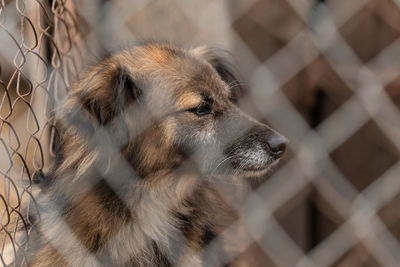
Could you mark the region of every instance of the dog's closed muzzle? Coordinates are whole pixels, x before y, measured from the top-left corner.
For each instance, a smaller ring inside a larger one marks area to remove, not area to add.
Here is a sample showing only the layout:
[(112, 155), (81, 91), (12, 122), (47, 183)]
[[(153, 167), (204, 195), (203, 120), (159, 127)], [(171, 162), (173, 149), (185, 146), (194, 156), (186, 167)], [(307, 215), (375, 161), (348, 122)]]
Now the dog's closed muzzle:
[(230, 162), (233, 168), (245, 170), (256, 171), (267, 169), (272, 163), (283, 155), (286, 149), (287, 139), (264, 125), (256, 125), (250, 129), (232, 143), (225, 151), (225, 155), (230, 158)]

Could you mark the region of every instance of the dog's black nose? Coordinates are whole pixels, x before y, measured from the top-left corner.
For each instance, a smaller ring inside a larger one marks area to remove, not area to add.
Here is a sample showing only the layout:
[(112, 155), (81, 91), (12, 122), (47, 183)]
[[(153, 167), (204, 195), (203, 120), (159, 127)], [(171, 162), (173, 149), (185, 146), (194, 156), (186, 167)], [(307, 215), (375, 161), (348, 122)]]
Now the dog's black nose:
[(286, 147), (287, 140), (283, 136), (277, 135), (273, 135), (268, 138), (267, 143), (269, 149), (272, 155), (277, 158), (281, 157), (285, 151)]

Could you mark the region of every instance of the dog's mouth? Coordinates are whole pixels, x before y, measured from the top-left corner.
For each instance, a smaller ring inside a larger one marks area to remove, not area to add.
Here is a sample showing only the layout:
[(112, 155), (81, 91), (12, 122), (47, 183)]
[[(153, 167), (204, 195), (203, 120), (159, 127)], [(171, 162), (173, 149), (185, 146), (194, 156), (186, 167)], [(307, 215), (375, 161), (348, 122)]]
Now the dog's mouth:
[(261, 172), (266, 171), (270, 168), (272, 164), (268, 164), (268, 165), (257, 167), (246, 167), (238, 169), (239, 170), (243, 171), (244, 172)]
[(246, 178), (258, 177), (265, 176), (269, 174), (272, 174), (275, 168), (278, 164), (280, 160), (281, 159), (277, 159), (266, 165), (258, 167), (253, 167), (243, 168), (238, 170), (238, 174), (243, 177)]
[(252, 153), (246, 153), (246, 157), (242, 157), (244, 155), (228, 156), (217, 165), (213, 170), (212, 174), (221, 175), (229, 175), (245, 177), (255, 177), (264, 175), (267, 173), (271, 172), (278, 163), (280, 161), (280, 157), (274, 157), (270, 155), (264, 155), (264, 157), (258, 157), (256, 152)]
[(268, 162), (264, 164), (248, 165), (243, 165), (235, 167), (232, 169), (239, 175), (245, 177), (255, 177), (262, 176), (273, 171), (274, 167), (277, 165), (280, 160), (281, 159), (270, 159), (272, 160), (268, 160)]

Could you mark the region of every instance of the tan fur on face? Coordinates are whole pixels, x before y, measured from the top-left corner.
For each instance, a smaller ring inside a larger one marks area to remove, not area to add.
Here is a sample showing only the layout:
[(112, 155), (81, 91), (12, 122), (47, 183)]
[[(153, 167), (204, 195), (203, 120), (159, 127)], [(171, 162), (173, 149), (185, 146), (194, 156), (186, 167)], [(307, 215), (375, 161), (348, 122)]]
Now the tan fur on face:
[(157, 64), (162, 65), (166, 64), (167, 62), (172, 56), (168, 51), (157, 49), (149, 49), (148, 52), (148, 56), (157, 63)]
[(198, 93), (189, 92), (185, 92), (178, 97), (177, 105), (181, 110), (188, 109), (195, 107), (202, 103), (203, 99), (202, 98)]

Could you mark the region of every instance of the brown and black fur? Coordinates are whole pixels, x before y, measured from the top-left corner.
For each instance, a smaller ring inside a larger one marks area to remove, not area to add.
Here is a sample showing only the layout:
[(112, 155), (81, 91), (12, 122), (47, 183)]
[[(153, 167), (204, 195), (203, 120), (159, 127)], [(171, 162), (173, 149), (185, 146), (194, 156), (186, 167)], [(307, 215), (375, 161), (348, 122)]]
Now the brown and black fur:
[[(228, 207), (220, 197), (213, 182), (219, 174), (246, 177), (265, 173), (283, 152), (285, 140), (270, 128), (252, 119), (239, 110), (234, 103), (232, 88), (239, 85), (228, 63), (218, 50), (203, 47), (187, 50), (168, 44), (149, 43), (136, 46), (117, 54), (112, 55), (82, 75), (56, 116), (60, 134), (59, 148), (53, 169), (40, 179), (39, 215), (33, 227), (27, 257), (29, 266), (209, 266), (212, 255), (204, 255), (203, 249), (218, 233), (219, 229), (233, 219)], [(224, 253), (222, 248), (218, 253)]]

